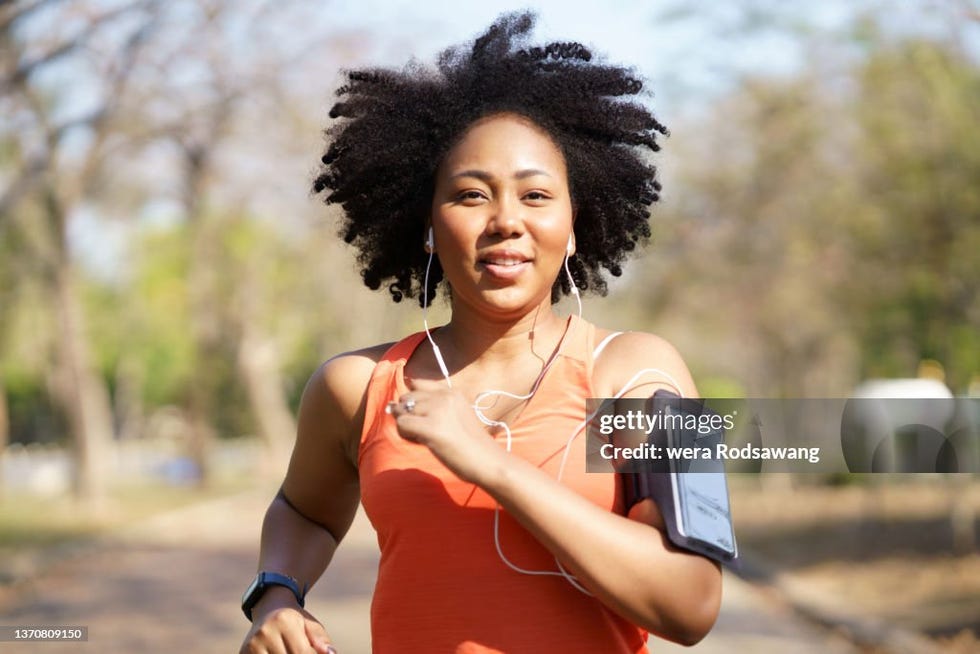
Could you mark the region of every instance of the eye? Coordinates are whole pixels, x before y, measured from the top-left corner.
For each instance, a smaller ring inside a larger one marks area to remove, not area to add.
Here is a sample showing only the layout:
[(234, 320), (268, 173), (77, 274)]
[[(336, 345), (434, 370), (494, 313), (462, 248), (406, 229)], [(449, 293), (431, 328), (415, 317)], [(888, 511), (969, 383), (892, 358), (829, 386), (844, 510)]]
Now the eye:
[(456, 194), (456, 201), (467, 204), (472, 204), (480, 202), (486, 199), (486, 197), (484, 193), (478, 190), (472, 189), (467, 189)]
[(523, 196), (525, 200), (533, 202), (542, 202), (551, 199), (549, 194), (539, 190), (533, 190), (528, 192)]

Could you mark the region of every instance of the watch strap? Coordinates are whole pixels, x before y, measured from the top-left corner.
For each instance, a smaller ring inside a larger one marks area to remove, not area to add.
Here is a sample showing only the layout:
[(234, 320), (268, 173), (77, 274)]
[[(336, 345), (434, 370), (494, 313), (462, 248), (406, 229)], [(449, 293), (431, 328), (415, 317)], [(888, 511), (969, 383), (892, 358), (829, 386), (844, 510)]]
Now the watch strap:
[(258, 573), (244, 594), (242, 600), (242, 609), (246, 617), (252, 621), (252, 610), (266, 592), (270, 586), (281, 586), (290, 590), (295, 597), (300, 608), (305, 608), (306, 587), (301, 588), (299, 582), (290, 576), (275, 572), (263, 571)]

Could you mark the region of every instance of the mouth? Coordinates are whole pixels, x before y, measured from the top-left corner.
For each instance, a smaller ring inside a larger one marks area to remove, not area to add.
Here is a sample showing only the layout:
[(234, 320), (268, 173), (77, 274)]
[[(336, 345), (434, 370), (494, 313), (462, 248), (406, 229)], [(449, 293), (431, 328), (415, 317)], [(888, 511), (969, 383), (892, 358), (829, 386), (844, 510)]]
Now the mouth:
[(478, 259), (478, 263), (481, 268), (492, 277), (509, 280), (514, 278), (520, 274), (531, 262), (530, 258), (518, 252), (510, 251), (499, 251), (485, 254)]
[(530, 261), (530, 257), (516, 251), (510, 250), (500, 250), (487, 253), (479, 257), (478, 261), (483, 264), (506, 267), (516, 266)]

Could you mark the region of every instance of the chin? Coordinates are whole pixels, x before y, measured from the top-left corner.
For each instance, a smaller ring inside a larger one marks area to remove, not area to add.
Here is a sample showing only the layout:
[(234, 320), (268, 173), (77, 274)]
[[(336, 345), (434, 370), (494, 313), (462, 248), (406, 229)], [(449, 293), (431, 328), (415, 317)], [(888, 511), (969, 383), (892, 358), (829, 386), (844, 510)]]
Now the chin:
[(499, 289), (495, 291), (483, 292), (481, 299), (483, 306), (493, 313), (515, 317), (521, 317), (538, 309), (544, 304), (550, 307), (550, 291), (547, 296), (535, 297), (523, 292), (508, 292), (512, 289)]

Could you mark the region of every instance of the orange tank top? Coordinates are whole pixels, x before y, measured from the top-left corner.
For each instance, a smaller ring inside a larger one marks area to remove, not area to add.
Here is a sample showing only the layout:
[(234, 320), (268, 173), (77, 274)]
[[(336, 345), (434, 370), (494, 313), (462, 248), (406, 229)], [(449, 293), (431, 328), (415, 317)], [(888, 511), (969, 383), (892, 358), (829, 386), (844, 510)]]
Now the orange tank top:
[[(498, 554), (493, 534), (495, 501), (475, 484), (462, 482), (424, 447), (399, 437), (393, 418), (384, 411), (386, 404), (408, 391), (403, 375), (405, 364), (426, 335), (420, 331), (394, 345), (376, 366), (368, 386), (365, 420), (358, 457), (362, 502), (378, 536), (381, 558), (371, 611), (373, 651), (382, 653), (415, 654), (544, 654), (561, 652), (646, 653), (646, 633), (575, 588), (562, 577), (522, 574), (508, 567)], [(585, 399), (594, 395), (591, 382), (595, 327), (572, 315), (553, 365), (545, 372), (537, 390), (511, 424), (513, 452), (556, 478), (566, 443), (585, 417)], [(585, 435), (582, 431), (572, 443), (561, 482), (609, 511), (623, 512), (614, 474), (585, 474)], [(527, 531), (501, 509), (498, 541), (505, 557), (521, 569), (558, 571), (554, 557)], [(504, 435), (496, 436), (503, 448)]]

